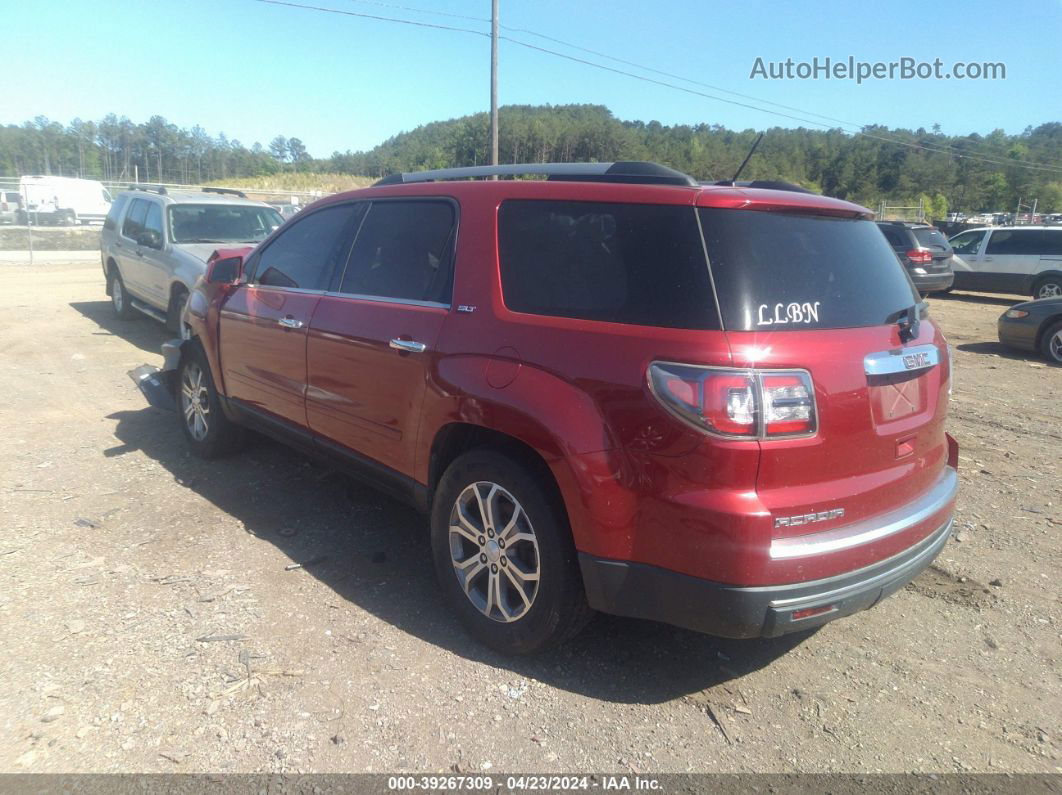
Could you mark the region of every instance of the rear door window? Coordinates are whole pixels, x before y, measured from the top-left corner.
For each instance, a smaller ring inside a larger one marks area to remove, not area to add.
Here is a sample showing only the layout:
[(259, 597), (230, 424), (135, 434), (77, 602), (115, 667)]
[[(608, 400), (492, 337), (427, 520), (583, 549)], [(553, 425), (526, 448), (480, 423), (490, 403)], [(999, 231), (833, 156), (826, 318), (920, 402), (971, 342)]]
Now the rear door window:
[(504, 201), (499, 211), (499, 254), (504, 300), (508, 309), (523, 313), (651, 326), (696, 329), (719, 329), (719, 320), (693, 208), (682, 206), (524, 200)]
[(455, 219), (454, 207), (449, 201), (374, 201), (362, 221), (339, 290), (345, 294), (390, 298), (399, 300), (450, 303), (452, 260), (451, 254)]
[(335, 265), (342, 262), (350, 243), (353, 222), (359, 210), (359, 205), (345, 204), (324, 208), (294, 222), (278, 234), (268, 245), (254, 264), (251, 279), (260, 285), (295, 289), (324, 290)]
[(920, 301), (901, 264), (873, 221), (775, 212), (706, 208), (699, 210), (710, 265), (726, 330), (771, 330), (828, 329), (882, 325), (893, 321), (896, 314)]

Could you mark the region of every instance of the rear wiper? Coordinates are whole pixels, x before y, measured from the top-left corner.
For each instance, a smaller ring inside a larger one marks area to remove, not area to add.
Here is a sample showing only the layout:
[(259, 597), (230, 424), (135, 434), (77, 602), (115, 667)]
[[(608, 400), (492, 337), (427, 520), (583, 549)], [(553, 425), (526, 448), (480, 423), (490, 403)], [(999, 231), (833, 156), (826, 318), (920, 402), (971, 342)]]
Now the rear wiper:
[(921, 311), (927, 307), (926, 302), (920, 301), (910, 306), (893, 314), (886, 318), (886, 323), (897, 323), (899, 327), (899, 334), (901, 342), (907, 342), (917, 337), (919, 332), (920, 318)]

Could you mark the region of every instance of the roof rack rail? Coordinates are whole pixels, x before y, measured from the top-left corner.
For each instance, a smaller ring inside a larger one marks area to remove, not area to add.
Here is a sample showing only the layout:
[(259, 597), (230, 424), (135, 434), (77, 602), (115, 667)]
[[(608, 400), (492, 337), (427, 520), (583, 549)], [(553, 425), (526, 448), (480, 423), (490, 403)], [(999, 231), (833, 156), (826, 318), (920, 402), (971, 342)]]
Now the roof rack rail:
[(202, 192), (230, 195), (235, 195), (241, 198), (247, 198), (245, 192), (236, 189), (216, 187), (203, 187)]
[(707, 185), (738, 187), (787, 191), (815, 195), (813, 191), (792, 183), (779, 180), (756, 180), (746, 181), (720, 180), (714, 182), (700, 183)]
[(476, 166), (392, 174), (378, 181), (375, 186), (448, 180), (479, 179), (500, 176), (545, 175), (549, 180), (564, 181), (578, 181), (691, 186), (695, 187), (699, 184), (691, 177), (681, 172), (652, 162), (636, 161), (620, 161), (611, 163), (537, 163)]
[(163, 195), (167, 195), (168, 192), (166, 187), (162, 185), (146, 184), (141, 184), (136, 183), (127, 185), (129, 190), (136, 190), (148, 192), (154, 192)]

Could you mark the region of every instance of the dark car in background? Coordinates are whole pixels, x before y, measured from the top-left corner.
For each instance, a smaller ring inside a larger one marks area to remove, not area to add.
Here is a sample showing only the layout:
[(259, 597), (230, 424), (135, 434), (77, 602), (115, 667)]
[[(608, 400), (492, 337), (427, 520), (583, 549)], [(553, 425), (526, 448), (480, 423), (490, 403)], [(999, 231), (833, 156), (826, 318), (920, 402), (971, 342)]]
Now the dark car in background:
[(998, 323), (998, 334), (1000, 342), (1010, 347), (1023, 350), (1038, 352), (1050, 361), (1062, 364), (1062, 297), (1053, 297), (1016, 304), (1000, 316)]
[(927, 224), (897, 221), (879, 221), (878, 225), (922, 296), (932, 292), (947, 291), (952, 287), (954, 276), (952, 264), (952, 248), (944, 234), (938, 229)]

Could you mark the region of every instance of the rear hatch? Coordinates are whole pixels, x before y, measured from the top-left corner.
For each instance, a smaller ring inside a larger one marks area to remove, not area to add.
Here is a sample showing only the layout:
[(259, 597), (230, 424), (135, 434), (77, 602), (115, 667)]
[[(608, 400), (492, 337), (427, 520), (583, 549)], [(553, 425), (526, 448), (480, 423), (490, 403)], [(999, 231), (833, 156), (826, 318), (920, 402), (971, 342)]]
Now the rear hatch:
[[(736, 367), (804, 370), (809, 374), (814, 393), (815, 429), (795, 433), (783, 422), (773, 438), (765, 422), (757, 484), (758, 496), (773, 518), (773, 537), (780, 538), (826, 530), (882, 515), (908, 504), (932, 488), (947, 464), (947, 445), (944, 430), (949, 372), (946, 342), (919, 305), (919, 298), (889, 245), (871, 220), (790, 212), (705, 208), (698, 210), (722, 319)], [(870, 553), (889, 552), (885, 543)]]
[(951, 269), (952, 247), (940, 230), (933, 227), (915, 227), (911, 230), (920, 248), (929, 250), (932, 256), (932, 262), (927, 266), (927, 270), (934, 272), (941, 272)]

